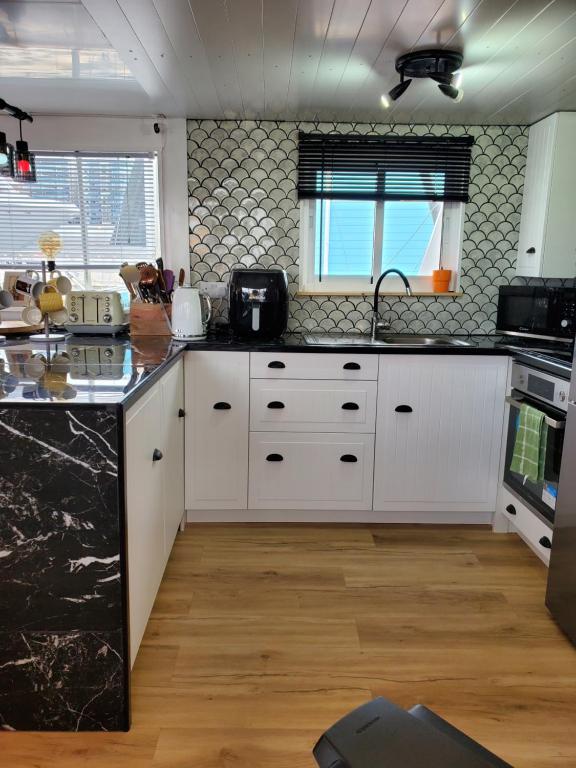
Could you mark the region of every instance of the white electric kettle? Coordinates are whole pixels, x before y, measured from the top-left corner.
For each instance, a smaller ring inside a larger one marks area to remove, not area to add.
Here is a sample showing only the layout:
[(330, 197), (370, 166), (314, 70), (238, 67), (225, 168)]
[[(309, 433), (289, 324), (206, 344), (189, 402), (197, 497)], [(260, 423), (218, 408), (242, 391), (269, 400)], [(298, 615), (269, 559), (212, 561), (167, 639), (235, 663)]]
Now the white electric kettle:
[[(201, 339), (206, 336), (206, 327), (211, 318), (212, 311), (209, 297), (191, 286), (184, 285), (176, 288), (173, 299), (172, 308), (172, 334), (174, 338), (187, 341)], [(202, 300), (206, 302), (206, 310), (202, 306)]]

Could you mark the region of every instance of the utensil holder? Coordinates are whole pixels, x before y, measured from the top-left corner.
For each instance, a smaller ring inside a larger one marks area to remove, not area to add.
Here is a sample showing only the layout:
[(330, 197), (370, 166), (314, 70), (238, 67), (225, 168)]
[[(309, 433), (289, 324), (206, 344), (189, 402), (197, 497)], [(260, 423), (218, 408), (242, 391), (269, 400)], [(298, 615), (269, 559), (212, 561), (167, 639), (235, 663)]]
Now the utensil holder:
[[(159, 304), (139, 302), (132, 302), (130, 310), (130, 332), (131, 336), (171, 336), (172, 332), (167, 322), (162, 306)], [(165, 303), (164, 308), (171, 319), (171, 305)]]

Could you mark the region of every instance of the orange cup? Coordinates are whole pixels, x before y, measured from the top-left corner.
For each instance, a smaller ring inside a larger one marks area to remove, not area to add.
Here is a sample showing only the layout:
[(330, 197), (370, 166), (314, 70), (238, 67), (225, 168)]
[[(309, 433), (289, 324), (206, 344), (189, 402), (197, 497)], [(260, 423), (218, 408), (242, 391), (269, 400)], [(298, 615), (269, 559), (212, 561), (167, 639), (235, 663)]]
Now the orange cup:
[(432, 277), (432, 282), (433, 292), (438, 293), (448, 292), (449, 290), (452, 274), (452, 270), (448, 269), (439, 269), (437, 270), (433, 270)]

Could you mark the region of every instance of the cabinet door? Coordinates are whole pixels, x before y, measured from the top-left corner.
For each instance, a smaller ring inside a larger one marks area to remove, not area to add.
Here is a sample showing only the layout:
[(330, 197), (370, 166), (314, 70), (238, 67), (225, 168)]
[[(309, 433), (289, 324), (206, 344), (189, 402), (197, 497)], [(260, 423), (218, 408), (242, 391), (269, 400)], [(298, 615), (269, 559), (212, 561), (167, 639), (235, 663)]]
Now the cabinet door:
[(556, 127), (556, 115), (533, 126), (530, 130), (528, 151), (523, 194), (521, 220), (518, 247), (517, 274), (525, 276), (537, 276), (541, 275), (547, 213)]
[(374, 447), (374, 435), (253, 432), (250, 437), (250, 509), (288, 509), (363, 510), (371, 508)]
[(186, 353), (185, 366), (185, 408), (186, 412), (185, 465), (185, 497), (187, 509), (245, 509), (247, 505), (248, 462), (249, 396), (249, 353), (237, 352), (193, 351)]
[(253, 379), (251, 383), (250, 412), (251, 430), (256, 431), (270, 431), (350, 432), (371, 433), (375, 432), (376, 398), (377, 383), (370, 381), (353, 382), (333, 381), (279, 380)]
[(126, 414), (125, 441), (125, 466), (130, 627), (130, 642), (131, 662), (133, 666), (162, 577), (165, 561), (163, 498), (163, 460), (155, 460), (155, 451), (165, 452), (160, 426), (163, 417), (161, 385), (156, 385), (138, 401)]
[(162, 397), (163, 416), (161, 426), (163, 433), (164, 455), (163, 462), (163, 487), (165, 542), (165, 561), (169, 557), (176, 534), (185, 511), (184, 500), (184, 398), (183, 361), (179, 360), (164, 376), (160, 382)]
[(494, 511), (495, 507), (505, 396), (507, 359), (498, 357), (413, 356), (386, 356), (380, 358), (375, 466), (374, 509), (386, 511)]

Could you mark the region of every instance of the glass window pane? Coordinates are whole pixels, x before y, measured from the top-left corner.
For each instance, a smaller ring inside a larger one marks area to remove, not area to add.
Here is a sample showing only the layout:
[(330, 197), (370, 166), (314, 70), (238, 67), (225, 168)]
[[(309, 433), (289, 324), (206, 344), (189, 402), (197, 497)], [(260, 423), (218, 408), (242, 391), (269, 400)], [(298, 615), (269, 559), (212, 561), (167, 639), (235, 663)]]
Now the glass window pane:
[(328, 277), (350, 276), (359, 277), (370, 277), (372, 273), (373, 257), (374, 227), (376, 203), (372, 201), (329, 200), (317, 202), (316, 219), (315, 247), (316, 259), (316, 273)]
[(433, 269), (438, 268), (440, 255), (443, 204), (439, 202), (425, 201), (387, 201), (384, 208), (384, 218), (382, 264), (382, 270), (394, 267), (409, 275), (431, 275)]

